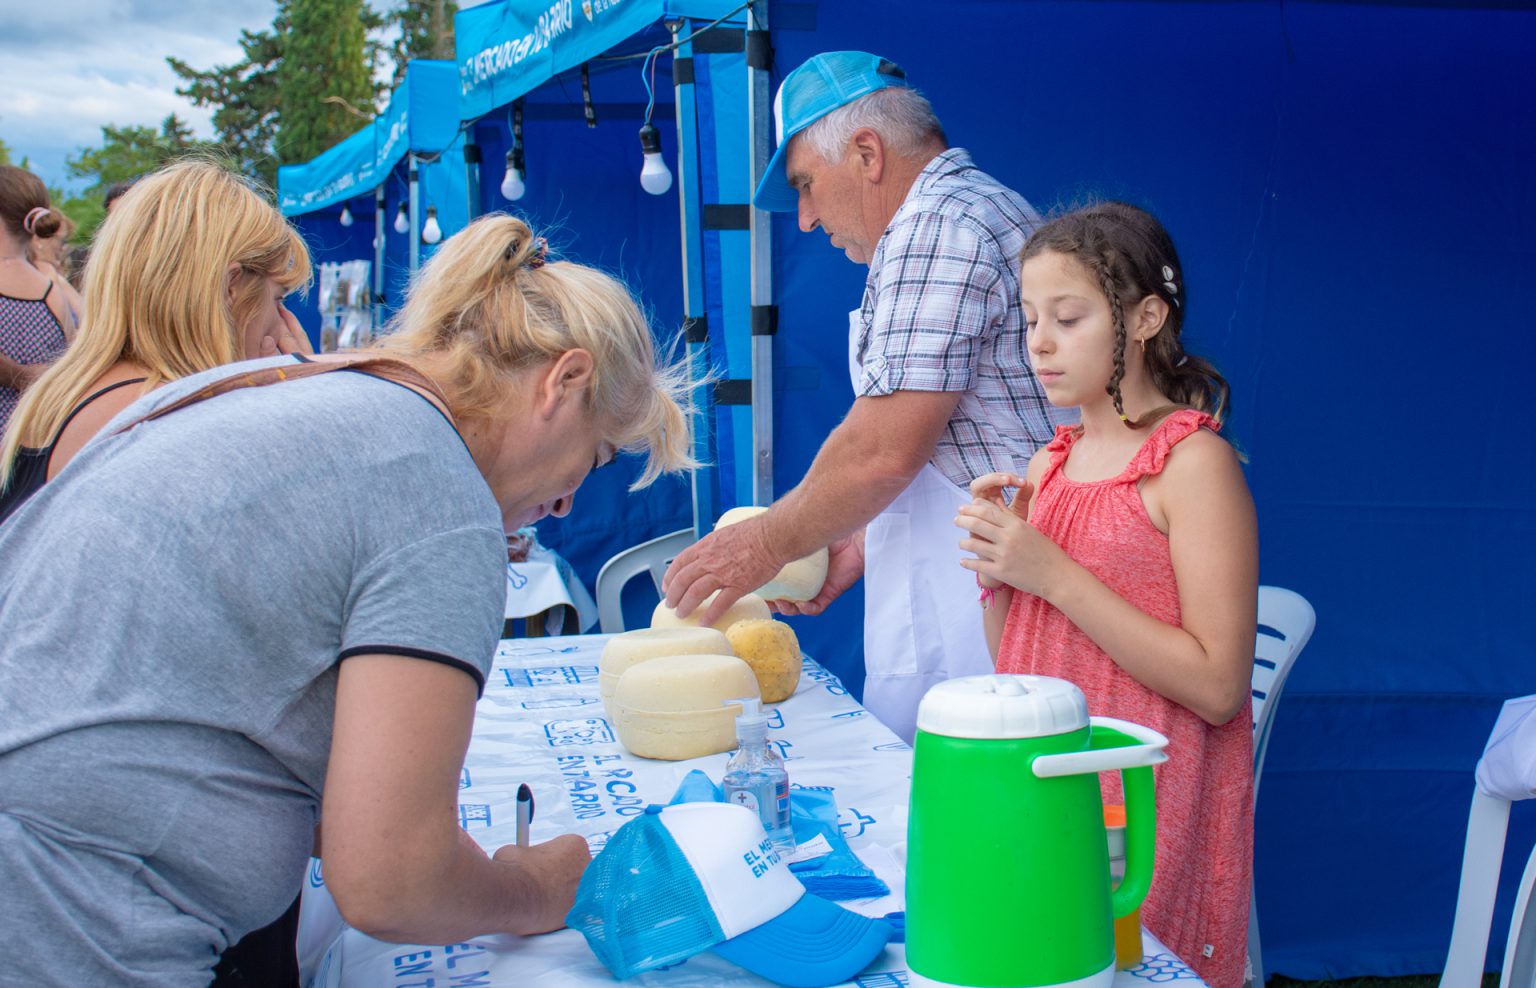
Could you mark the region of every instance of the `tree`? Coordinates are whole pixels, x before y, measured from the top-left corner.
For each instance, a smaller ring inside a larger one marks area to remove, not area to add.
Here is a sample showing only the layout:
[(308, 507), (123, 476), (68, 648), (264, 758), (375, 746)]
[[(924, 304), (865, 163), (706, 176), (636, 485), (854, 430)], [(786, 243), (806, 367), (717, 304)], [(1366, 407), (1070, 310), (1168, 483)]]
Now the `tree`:
[(398, 86), (404, 78), (408, 62), (415, 58), (455, 60), (454, 18), (459, 6), (452, 0), (405, 0), (404, 5), (390, 15), (390, 19), (399, 26), (400, 34), (391, 49), (395, 67), (393, 85)]
[(102, 127), (102, 143), (100, 147), (84, 149), (66, 160), (66, 167), (71, 177), (92, 180), (85, 192), (99, 197), (114, 183), (135, 179), (192, 152), (209, 150), (215, 146), (195, 138), (187, 124), (173, 114), (163, 120), (159, 131), (147, 126)]
[(102, 199), (108, 187), (116, 183), (135, 179), (190, 153), (217, 150), (218, 145), (195, 138), (187, 124), (173, 114), (163, 119), (159, 132), (148, 126), (102, 127), (102, 144), (98, 147), (84, 149), (66, 160), (66, 168), (71, 177), (91, 180), (82, 194), (68, 194), (50, 189), (52, 200), (77, 224), (76, 241), (87, 242), (104, 215)]
[(368, 110), (370, 118), (375, 90), (369, 70), (363, 0), (289, 0), (289, 27), (277, 73), (280, 114), (276, 147), (282, 162), (305, 162), (358, 129), (360, 122), (357, 111)]
[[(283, 116), (302, 112), (297, 104), (285, 100), (279, 79), (289, 43), (313, 48), (313, 41), (295, 41), (295, 6), (314, 5), (317, 0), (277, 0), (277, 12), (270, 30), (242, 33), (240, 43), (244, 57), (238, 63), (201, 70), (173, 57), (167, 61), (186, 85), (176, 91), (199, 106), (214, 109), (213, 122), (220, 144), (242, 171), (274, 187), (277, 163), (308, 159), (301, 149), (278, 150)], [(359, 128), (404, 76), (404, 64), (412, 57), (453, 57), (452, 17), (458, 6), (447, 0), (407, 0), (401, 7), (378, 13), (361, 2), (332, 0), (320, 6), (351, 10), (349, 24), (360, 24), (365, 36), (363, 62), (370, 87), (365, 94), (348, 96), (323, 84), (332, 71), (331, 62), (319, 63), (319, 86), (313, 64), (300, 73), (297, 60), (288, 80), (295, 85), (305, 80), (293, 77), (307, 73), (311, 94), (300, 98), (312, 102), (314, 91), (322, 91), (318, 98), (339, 97), (353, 107), (352, 113), (336, 102), (321, 104), (341, 119), (348, 117), (328, 143), (314, 150), (315, 154)], [(395, 63), (392, 77), (382, 73), (387, 58)], [(392, 42), (385, 39), (397, 25), (400, 37)]]
[(283, 57), (284, 39), (289, 29), (289, 0), (278, 0), (278, 8), (271, 30), (255, 32), (242, 30), (240, 44), (244, 58), (234, 64), (201, 71), (174, 57), (166, 59), (175, 73), (187, 83), (176, 92), (190, 99), (196, 106), (214, 109), (212, 121), (220, 144), (239, 170), (274, 187), (278, 159), (273, 148), (278, 128), (279, 87), (278, 69)]
[(0, 140), (0, 165), (9, 165), (12, 163), (11, 158), (11, 153), (9, 148), (1, 138)]

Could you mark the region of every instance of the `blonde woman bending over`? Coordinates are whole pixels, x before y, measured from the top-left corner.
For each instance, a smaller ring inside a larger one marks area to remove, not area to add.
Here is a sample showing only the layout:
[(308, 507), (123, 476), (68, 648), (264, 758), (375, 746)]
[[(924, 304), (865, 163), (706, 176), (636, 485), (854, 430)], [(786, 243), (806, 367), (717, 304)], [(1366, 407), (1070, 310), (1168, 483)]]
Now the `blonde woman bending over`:
[[(521, 220), (490, 215), (448, 240), (424, 268), (388, 342), (373, 350), (300, 362), (289, 356), (253, 361), (171, 383), (134, 405), (0, 531), (0, 691), (8, 710), (0, 725), (0, 882), (10, 923), (0, 923), (0, 950), (16, 983), (207, 985), (213, 961), (227, 944), (279, 915), (300, 889), (318, 822), (326, 883), (346, 921), (367, 935), (395, 942), (443, 945), (490, 933), (530, 934), (561, 927), (589, 857), (586, 842), (569, 833), (542, 844), (481, 849), (458, 825), (456, 793), (477, 699), (490, 669), (504, 616), (506, 531), (566, 511), (587, 472), (626, 449), (649, 458), (640, 483), (691, 466), (684, 366), (659, 363), (649, 327), (625, 287), (599, 271), (551, 260)], [(60, 604), (89, 601), (90, 619)]]
[(264, 354), (313, 352), (295, 319), (282, 305), (283, 296), (309, 282), (310, 262), (301, 237), (244, 178), (209, 162), (186, 161), (165, 168), (141, 180), (118, 202), (97, 233), (87, 270), (84, 326), (66, 351), (25, 393), (0, 444), (0, 523), (55, 475), (111, 418), (142, 394), (186, 375)]

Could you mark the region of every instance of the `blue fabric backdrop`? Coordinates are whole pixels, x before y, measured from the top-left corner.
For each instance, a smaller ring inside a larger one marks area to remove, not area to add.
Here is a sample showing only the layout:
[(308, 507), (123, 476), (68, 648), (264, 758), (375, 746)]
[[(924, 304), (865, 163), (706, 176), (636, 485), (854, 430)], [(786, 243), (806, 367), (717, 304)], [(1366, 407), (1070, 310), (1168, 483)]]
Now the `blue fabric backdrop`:
[[(1257, 883), (1268, 969), (1301, 978), (1440, 971), (1448, 941), (1473, 767), (1503, 697), (1536, 692), (1531, 565), (1536, 523), (1525, 409), (1533, 346), (1524, 295), (1536, 201), (1529, 178), (1536, 155), (1536, 15), (1528, 5), (1093, 2), (1025, 4), (954, 2), (936, 20), (929, 5), (782, 5), (775, 40), (779, 76), (819, 49), (866, 48), (898, 61), (933, 101), (953, 143), (971, 148), (978, 162), (1048, 211), (1093, 197), (1124, 197), (1152, 208), (1176, 236), (1188, 276), (1189, 347), (1212, 356), (1231, 378), (1236, 406), (1230, 432), (1252, 458), (1247, 473), (1261, 514), (1261, 579), (1300, 591), (1316, 605), (1319, 625), (1279, 708), (1259, 805)], [(786, 219), (779, 224), (778, 283), (786, 346), (827, 344), (828, 393), (840, 387), (842, 312), (857, 302), (862, 272)], [(1528, 849), (1536, 835), (1536, 806), (1515, 813), (1510, 847)], [(838, 403), (831, 399), (816, 424), (830, 425)], [(1497, 967), (1502, 931), (1489, 952)]]

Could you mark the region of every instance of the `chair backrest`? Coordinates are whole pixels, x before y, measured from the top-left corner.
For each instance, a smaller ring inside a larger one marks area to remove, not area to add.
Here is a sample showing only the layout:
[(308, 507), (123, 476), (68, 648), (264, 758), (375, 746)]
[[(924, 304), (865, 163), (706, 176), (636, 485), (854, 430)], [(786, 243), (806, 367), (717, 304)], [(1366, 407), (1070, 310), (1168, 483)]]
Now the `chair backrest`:
[(1533, 988), (1536, 984), (1536, 909), (1532, 903), (1533, 893), (1536, 889), (1536, 848), (1533, 848), (1522, 877), (1513, 910), (1502, 971), (1501, 988)]
[[(1529, 766), (1536, 734), (1527, 732), (1524, 725), (1529, 723), (1532, 697), (1519, 697), (1506, 702), (1492, 731), (1476, 772), (1449, 948), (1440, 984), (1441, 988), (1481, 988), (1503, 860), (1512, 801), (1531, 798), (1533, 783), (1518, 771), (1511, 775), (1509, 769)], [(1536, 850), (1531, 852), (1516, 892), (1502, 968), (1501, 988), (1536, 988), (1536, 909), (1532, 909), (1532, 896), (1536, 881)]]
[(1311, 636), (1315, 626), (1315, 611), (1304, 597), (1288, 589), (1261, 585), (1258, 589), (1258, 626), (1255, 643), (1255, 657), (1251, 684), (1254, 739), (1254, 791), (1256, 800), (1274, 713), (1291, 667)]
[(598, 574), (595, 588), (599, 614), (599, 629), (604, 634), (618, 633), (625, 630), (622, 603), (622, 592), (625, 585), (633, 578), (648, 570), (659, 596), (665, 571), (676, 556), (696, 540), (694, 529), (689, 528), (650, 540), (615, 555), (606, 562)]

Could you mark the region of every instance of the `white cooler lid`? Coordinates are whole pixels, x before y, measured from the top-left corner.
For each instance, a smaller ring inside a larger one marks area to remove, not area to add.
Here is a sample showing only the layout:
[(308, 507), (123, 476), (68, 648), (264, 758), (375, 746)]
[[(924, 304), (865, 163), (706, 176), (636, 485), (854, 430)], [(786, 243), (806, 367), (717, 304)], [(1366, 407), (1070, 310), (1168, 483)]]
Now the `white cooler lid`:
[(929, 734), (960, 738), (995, 739), (1039, 737), (1068, 733), (1089, 726), (1089, 716), (1084, 695), (1075, 684), (1058, 678), (1032, 675), (991, 674), (952, 679), (935, 685), (924, 696), (918, 709), (917, 728)]

